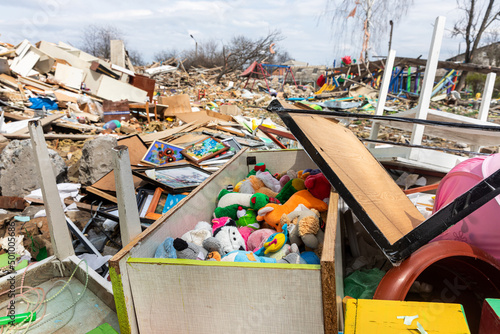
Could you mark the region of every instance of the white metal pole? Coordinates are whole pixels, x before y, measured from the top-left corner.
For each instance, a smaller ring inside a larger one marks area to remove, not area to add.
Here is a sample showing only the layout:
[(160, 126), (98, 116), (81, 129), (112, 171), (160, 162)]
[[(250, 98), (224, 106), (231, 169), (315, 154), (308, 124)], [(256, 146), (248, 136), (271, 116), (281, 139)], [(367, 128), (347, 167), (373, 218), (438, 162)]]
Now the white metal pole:
[(61, 261), (74, 254), (74, 251), (70, 234), (67, 226), (66, 219), (57, 187), (53, 166), (49, 158), (49, 153), (46, 144), (41, 123), (38, 119), (29, 122), (28, 128), (30, 133), (31, 141), (41, 187), (48, 223), (52, 246), (56, 257)]
[(128, 150), (128, 146), (121, 145), (113, 148), (113, 154), (114, 170), (119, 216), (119, 221), (121, 234), (122, 246), (126, 245), (142, 232), (136, 198)]
[[(445, 23), (445, 17), (440, 16), (436, 18), (433, 35), (424, 74), (423, 82), (418, 105), (416, 109), (416, 113), (415, 118), (420, 119), (426, 119), (427, 117), (431, 97), (438, 63)], [(414, 124), (411, 139), (411, 145), (421, 145), (425, 126), (420, 124)]]
[[(390, 50), (386, 63), (384, 71), (380, 88), (379, 95), (375, 111), (375, 115), (383, 115), (383, 113), (387, 97), (389, 87), (393, 69), (396, 52), (395, 50)], [(369, 138), (373, 140), (377, 139), (380, 126), (379, 122), (373, 121), (372, 123), (372, 127)], [(369, 148), (373, 148), (375, 146), (374, 142), (367, 145)]]
[(496, 73), (492, 73), (494, 72), (488, 74), (486, 80), (482, 98), (482, 101), (480, 106), (479, 111), (478, 119), (482, 121), (487, 121), (489, 111), (490, 107), (491, 99), (493, 93), (494, 85), (495, 85)]

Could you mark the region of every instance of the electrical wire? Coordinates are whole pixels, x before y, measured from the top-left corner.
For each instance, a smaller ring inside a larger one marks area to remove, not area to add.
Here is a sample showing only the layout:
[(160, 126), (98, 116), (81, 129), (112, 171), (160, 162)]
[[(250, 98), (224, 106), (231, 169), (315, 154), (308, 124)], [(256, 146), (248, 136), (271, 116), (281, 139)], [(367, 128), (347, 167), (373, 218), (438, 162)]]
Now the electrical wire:
[[(15, 288), (15, 290), (20, 290), (20, 294), (13, 297), (13, 301), (16, 297), (21, 299), (28, 304), (24, 313), (29, 312), (33, 314), (42, 310), (41, 317), (39, 314), (35, 322), (31, 322), (29, 317), (18, 324), (14, 325), (6, 325), (0, 327), (0, 334), (7, 334), (21, 329), (25, 329), (23, 334), (28, 332), (28, 331), (39, 327), (55, 318), (60, 316), (70, 310), (73, 311), (67, 322), (57, 329), (55, 331), (59, 330), (68, 324), (73, 319), (76, 305), (83, 297), (87, 288), (89, 275), (88, 270), (88, 264), (85, 260), (81, 260), (75, 268), (67, 281), (63, 280), (56, 281), (46, 292), (41, 287), (34, 287), (24, 286), (24, 281), (29, 265), (23, 273), (20, 286)], [(66, 289), (68, 290), (71, 296), (72, 303), (62, 311), (57, 313), (49, 318), (45, 318), (45, 314), (47, 310), (47, 304), (59, 296)], [(86, 277), (84, 287), (82, 291), (76, 299), (73, 297), (73, 293), (69, 287), (70, 282), (83, 261), (86, 265), (85, 273)], [(56, 284), (64, 282), (63, 287), (54, 295), (47, 299), (46, 296), (55, 286)], [(28, 294), (34, 292), (36, 293), (37, 301), (30, 301)], [(10, 290), (0, 293), (0, 296), (10, 292)], [(32, 303), (34, 308), (30, 310)], [(26, 289), (24, 293), (22, 289)]]

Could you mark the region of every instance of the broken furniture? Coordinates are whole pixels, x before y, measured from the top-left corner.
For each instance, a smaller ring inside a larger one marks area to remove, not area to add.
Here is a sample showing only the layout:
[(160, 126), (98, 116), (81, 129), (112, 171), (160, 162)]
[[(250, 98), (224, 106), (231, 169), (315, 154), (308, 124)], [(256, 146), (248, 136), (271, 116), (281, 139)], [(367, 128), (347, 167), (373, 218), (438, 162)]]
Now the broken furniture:
[[(220, 170), (212, 175), (178, 204), (154, 223), (137, 238), (127, 245), (110, 260), (110, 270), (118, 313), (121, 333), (150, 333), (161, 332), (166, 328), (175, 333), (198, 332), (242, 332), (250, 330), (257, 332), (267, 332), (271, 328), (279, 328), (279, 332), (298, 333), (333, 333), (342, 328), (341, 302), (343, 293), (341, 257), (339, 252), (340, 236), (337, 232), (338, 221), (338, 195), (331, 193), (325, 236), (325, 242), (321, 265), (307, 265), (235, 263), (152, 258), (157, 247), (169, 236), (179, 236), (190, 230), (200, 221), (211, 218), (216, 202), (211, 200), (221, 189), (244, 178), (257, 162), (265, 162), (268, 169), (273, 171), (298, 170), (316, 167), (303, 150), (257, 151), (252, 153), (245, 149), (239, 152)], [(218, 317), (214, 309), (224, 309), (224, 322)], [(217, 286), (223, 286), (224, 291), (220, 294)]]

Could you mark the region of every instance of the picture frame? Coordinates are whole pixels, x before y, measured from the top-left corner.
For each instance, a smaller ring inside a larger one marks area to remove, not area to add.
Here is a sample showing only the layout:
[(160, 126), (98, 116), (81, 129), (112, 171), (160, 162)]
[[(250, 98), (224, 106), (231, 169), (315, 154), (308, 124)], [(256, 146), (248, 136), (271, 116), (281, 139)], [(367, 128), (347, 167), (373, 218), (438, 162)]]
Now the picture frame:
[(219, 139), (212, 137), (208, 137), (186, 147), (181, 153), (185, 158), (195, 163), (198, 163), (216, 156), (220, 154), (225, 151), (229, 150), (230, 146), (228, 144), (222, 143)]
[[(152, 200), (155, 191), (156, 190), (142, 187), (138, 189), (137, 197), (136, 196), (139, 213), (140, 222), (142, 227), (145, 228), (149, 227), (155, 220), (146, 217), (146, 212)], [(117, 205), (115, 205), (110, 207), (104, 208), (98, 210), (98, 214), (103, 217), (114, 221), (119, 222), (118, 209)]]
[(142, 179), (151, 183), (156, 186), (164, 189), (171, 193), (180, 193), (193, 190), (195, 188), (208, 178), (212, 173), (192, 164), (178, 164), (180, 165), (175, 165), (151, 168), (141, 168), (132, 170), (132, 173)]
[(173, 162), (185, 159), (181, 152), (185, 148), (178, 146), (174, 145), (158, 140), (154, 140), (150, 146), (141, 161), (155, 166), (163, 166)]
[(147, 218), (156, 220), (162, 216), (163, 209), (166, 203), (166, 201), (168, 196), (168, 192), (164, 189), (158, 187), (155, 191), (151, 202), (147, 210), (145, 217)]
[(229, 145), (231, 149), (232, 147), (236, 153), (237, 152), (241, 150), (242, 148), (240, 144), (238, 143), (234, 137), (232, 137), (225, 139), (221, 140), (221, 142)]

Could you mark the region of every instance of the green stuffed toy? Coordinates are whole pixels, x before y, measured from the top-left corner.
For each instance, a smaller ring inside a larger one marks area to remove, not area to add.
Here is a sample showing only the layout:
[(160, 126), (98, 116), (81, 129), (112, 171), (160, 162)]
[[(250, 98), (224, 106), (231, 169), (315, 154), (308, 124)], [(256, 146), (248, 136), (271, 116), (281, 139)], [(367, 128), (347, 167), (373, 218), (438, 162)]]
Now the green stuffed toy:
[(257, 211), (269, 203), (277, 203), (276, 199), (270, 198), (266, 195), (261, 193), (251, 194), (247, 194), (232, 192), (230, 192), (225, 189), (222, 189), (218, 196), (218, 206), (214, 212), (216, 218), (229, 217), (236, 221), (238, 219), (237, 215), (238, 207), (242, 206), (241, 207), (245, 209), (250, 209)]
[(278, 199), (280, 203), (286, 203), (290, 197), (298, 191), (306, 189), (304, 180), (299, 178), (295, 178), (290, 180), (285, 184), (276, 197), (277, 201)]

